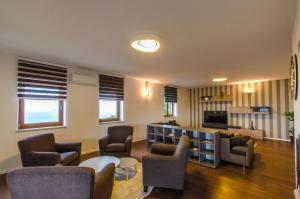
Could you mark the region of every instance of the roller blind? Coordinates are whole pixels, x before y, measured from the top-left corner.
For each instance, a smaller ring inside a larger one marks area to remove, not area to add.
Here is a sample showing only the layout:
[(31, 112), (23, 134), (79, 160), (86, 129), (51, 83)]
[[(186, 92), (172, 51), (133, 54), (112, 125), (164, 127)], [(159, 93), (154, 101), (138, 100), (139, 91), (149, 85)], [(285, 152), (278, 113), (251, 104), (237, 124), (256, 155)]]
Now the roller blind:
[(165, 102), (177, 102), (177, 88), (173, 87), (165, 86)]
[(101, 74), (99, 76), (99, 99), (104, 100), (124, 100), (124, 78), (117, 77)]
[(19, 59), (18, 62), (18, 95), (19, 98), (34, 99), (67, 99), (67, 68), (63, 67), (59, 67), (54, 65), (41, 63)]

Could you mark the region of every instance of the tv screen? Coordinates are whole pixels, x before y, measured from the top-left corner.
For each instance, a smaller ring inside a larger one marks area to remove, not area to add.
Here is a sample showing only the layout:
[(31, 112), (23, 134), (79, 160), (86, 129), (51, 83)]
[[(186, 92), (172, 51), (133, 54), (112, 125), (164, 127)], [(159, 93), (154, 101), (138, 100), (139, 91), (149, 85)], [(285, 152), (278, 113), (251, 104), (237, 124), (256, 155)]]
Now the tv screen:
[(228, 120), (227, 111), (204, 111), (204, 123), (208, 123), (223, 124), (227, 124)]

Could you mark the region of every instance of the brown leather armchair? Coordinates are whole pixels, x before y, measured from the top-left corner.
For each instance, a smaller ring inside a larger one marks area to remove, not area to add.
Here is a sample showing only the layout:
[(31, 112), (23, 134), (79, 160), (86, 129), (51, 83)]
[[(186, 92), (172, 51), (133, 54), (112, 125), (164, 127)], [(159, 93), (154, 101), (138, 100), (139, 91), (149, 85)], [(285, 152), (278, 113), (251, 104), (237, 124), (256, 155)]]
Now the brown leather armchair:
[(23, 166), (25, 167), (34, 166), (53, 166), (57, 164), (61, 164), (66, 166), (71, 165), (78, 165), (80, 161), (81, 149), (81, 143), (55, 143), (55, 139), (53, 133), (47, 133), (49, 134), (44, 134), (32, 136), (19, 141), (18, 144)]
[(93, 169), (84, 167), (65, 167), (61, 166), (53, 167), (35, 167), (19, 169), (11, 172), (7, 175), (7, 181), (10, 192), (13, 199), (85, 199), (107, 199), (111, 198), (115, 169), (115, 164), (109, 164), (100, 172), (96, 174)]
[(99, 140), (99, 146), (100, 154), (101, 156), (108, 155), (119, 157), (119, 158), (124, 157), (130, 157), (131, 151), (132, 142), (133, 128), (132, 126), (113, 126), (108, 128), (108, 135), (100, 139)]
[(144, 191), (146, 192), (149, 186), (174, 189), (179, 190), (183, 190), (185, 178), (188, 156), (190, 142), (189, 144), (189, 138), (186, 136), (182, 136), (179, 141), (178, 145), (164, 144), (152, 144), (151, 151), (152, 155), (145, 156), (142, 158), (143, 170), (143, 177)]

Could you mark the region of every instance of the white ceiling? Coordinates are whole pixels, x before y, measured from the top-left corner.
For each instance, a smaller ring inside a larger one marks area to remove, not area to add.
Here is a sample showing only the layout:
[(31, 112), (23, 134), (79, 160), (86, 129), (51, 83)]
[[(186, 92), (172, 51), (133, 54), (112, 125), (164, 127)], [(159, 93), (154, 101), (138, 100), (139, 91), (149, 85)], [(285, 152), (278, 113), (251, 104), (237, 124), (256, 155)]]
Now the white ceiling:
[[(244, 81), (275, 79), (288, 77), (289, 71), (289, 60), (291, 53), (291, 37), (295, 14), (298, 0), (148, 0), (85, 0), (0, 0), (0, 51), (12, 53), (22, 56), (58, 63), (93, 68), (106, 73), (135, 77), (179, 86), (194, 87), (212, 84), (212, 77), (227, 77), (229, 83)], [(129, 46), (129, 39), (137, 33), (154, 33), (160, 35), (162, 42), (161, 50), (153, 54), (147, 54), (135, 51)]]

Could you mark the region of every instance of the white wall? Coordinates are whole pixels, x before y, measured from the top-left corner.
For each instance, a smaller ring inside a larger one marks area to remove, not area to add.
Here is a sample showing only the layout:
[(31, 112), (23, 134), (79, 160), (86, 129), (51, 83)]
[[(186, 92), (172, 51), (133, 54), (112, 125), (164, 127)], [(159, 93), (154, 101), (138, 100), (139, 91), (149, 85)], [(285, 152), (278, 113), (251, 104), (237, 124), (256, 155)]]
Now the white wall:
[[(16, 80), (16, 71), (17, 61), (15, 55), (0, 54), (0, 136), (0, 173), (8, 171), (21, 165), (17, 144), (18, 140), (28, 136), (40, 133), (51, 132), (55, 133), (56, 140), (61, 141), (81, 141), (83, 145), (82, 151), (85, 153), (98, 150), (97, 140), (106, 134), (107, 127), (112, 124), (99, 125), (98, 120), (98, 87), (94, 87), (70, 84), (68, 90), (67, 115), (67, 128), (36, 131), (20, 132), (16, 132), (17, 128), (17, 100), (16, 89), (17, 85)], [(134, 141), (146, 139), (146, 124), (154, 122), (165, 121), (169, 119), (163, 117), (163, 107), (164, 85), (149, 83), (150, 95), (147, 100), (144, 95), (145, 83), (144, 81), (129, 78), (125, 78), (125, 100), (124, 104), (125, 108), (125, 124), (133, 125), (135, 129), (134, 132)], [(178, 115), (175, 119), (183, 126), (189, 125), (189, 90), (180, 88), (178, 91)], [(74, 67), (70, 71), (78, 71), (97, 75), (97, 72), (83, 71)]]

